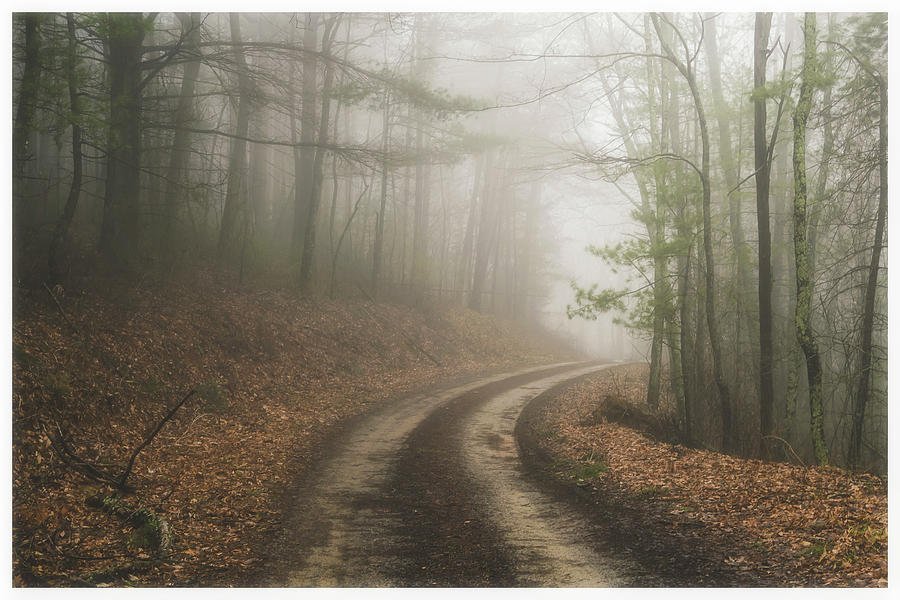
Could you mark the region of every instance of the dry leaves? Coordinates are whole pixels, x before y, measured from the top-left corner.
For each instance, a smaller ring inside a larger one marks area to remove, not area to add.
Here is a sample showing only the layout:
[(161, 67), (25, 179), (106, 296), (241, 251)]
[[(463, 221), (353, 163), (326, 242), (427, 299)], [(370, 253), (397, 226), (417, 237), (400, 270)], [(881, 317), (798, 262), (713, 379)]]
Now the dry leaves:
[[(13, 569), (15, 585), (247, 585), (265, 558), (266, 542), (278, 527), (294, 477), (310, 462), (314, 450), (335, 423), (399, 394), (421, 389), (448, 378), (558, 359), (533, 340), (492, 319), (457, 308), (431, 308), (426, 314), (401, 306), (354, 301), (334, 302), (302, 300), (291, 293), (230, 291), (202, 273), (187, 281), (143, 288), (112, 281), (86, 281), (83, 291), (68, 290), (62, 303), (78, 334), (65, 323), (43, 290), (16, 290), (14, 299), (13, 440)], [(138, 458), (131, 483), (136, 490), (128, 503), (149, 507), (168, 520), (174, 532), (173, 552), (165, 562), (145, 562), (152, 554), (129, 528), (99, 511), (83, 506), (97, 487), (63, 465), (42, 432), (41, 423), (60, 423), (77, 455), (115, 471), (165, 412), (167, 405), (199, 385), (204, 399), (191, 399)]]
[(595, 492), (611, 502), (636, 507), (650, 536), (693, 536), (698, 543), (722, 549), (720, 559), (726, 564), (777, 585), (884, 586), (887, 582), (887, 498), (885, 482), (874, 476), (830, 468), (808, 467), (741, 459), (713, 452), (653, 441), (631, 429), (613, 423), (591, 424), (587, 418), (606, 394), (617, 394), (633, 403), (642, 402), (646, 373), (639, 367), (629, 366), (612, 369), (571, 388), (546, 410), (547, 426), (557, 433), (545, 442), (556, 456), (576, 460), (587, 454), (602, 457), (609, 469), (594, 481)]

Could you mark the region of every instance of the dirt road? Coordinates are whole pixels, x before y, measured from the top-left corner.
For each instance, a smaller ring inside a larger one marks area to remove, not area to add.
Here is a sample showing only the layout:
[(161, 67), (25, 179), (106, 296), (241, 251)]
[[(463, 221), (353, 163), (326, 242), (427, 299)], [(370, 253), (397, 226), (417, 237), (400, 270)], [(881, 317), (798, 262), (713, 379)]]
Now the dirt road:
[(274, 545), (267, 577), (261, 584), (292, 587), (457, 586), (639, 586), (661, 585), (653, 576), (609, 547), (601, 532), (571, 504), (541, 488), (521, 467), (514, 432), (518, 415), (532, 398), (562, 382), (601, 369), (603, 365), (581, 363), (556, 365), (483, 379), (393, 403), (355, 423), (334, 440), (326, 458), (307, 476), (281, 540)]

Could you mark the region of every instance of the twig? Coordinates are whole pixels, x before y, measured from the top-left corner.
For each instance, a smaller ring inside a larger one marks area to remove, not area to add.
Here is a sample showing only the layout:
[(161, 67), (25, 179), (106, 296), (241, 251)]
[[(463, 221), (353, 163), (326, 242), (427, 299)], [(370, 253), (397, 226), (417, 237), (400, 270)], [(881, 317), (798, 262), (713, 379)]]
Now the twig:
[(765, 436), (761, 436), (765, 439), (772, 439), (780, 441), (789, 449), (794, 456), (800, 463), (804, 467), (806, 466), (805, 462), (799, 456), (788, 442), (782, 438), (774, 435), (767, 435)]
[(55, 550), (60, 556), (71, 559), (84, 561), (99, 560), (108, 560), (134, 558), (132, 556), (121, 554), (115, 554), (103, 556), (84, 556), (71, 554), (61, 549), (53, 539), (53, 535), (47, 535), (46, 538), (51, 544)]
[(95, 481), (112, 485), (115, 485), (113, 478), (109, 475), (100, 471), (97, 467), (78, 456), (69, 448), (65, 441), (65, 437), (58, 423), (55, 423), (57, 434), (51, 434), (47, 429), (43, 423), (41, 423), (42, 429), (50, 440), (53, 447), (62, 460), (71, 467), (76, 469)]
[(176, 411), (184, 405), (186, 401), (192, 397), (197, 392), (192, 388), (166, 415), (158, 424), (149, 436), (145, 440), (145, 441), (136, 448), (120, 478), (117, 485), (118, 489), (124, 489), (128, 477), (133, 469), (133, 465), (139, 453), (150, 444), (162, 428), (174, 415)]
[[(424, 355), (432, 361), (437, 366), (442, 366), (439, 360), (419, 345), (400, 328), (395, 326), (394, 328), (407, 342), (410, 347)], [(365, 305), (360, 305), (363, 310), (375, 321), (385, 325), (385, 321), (381, 319), (376, 315), (366, 309)], [(374, 299), (361, 285), (357, 284), (357, 286), (368, 299), (374, 304), (376, 303)]]
[(46, 282), (41, 282), (44, 288), (53, 300), (58, 311), (66, 322), (72, 329), (75, 333), (80, 335), (80, 332), (78, 330), (68, 317), (65, 312), (63, 308), (57, 298), (51, 290), (47, 285)]

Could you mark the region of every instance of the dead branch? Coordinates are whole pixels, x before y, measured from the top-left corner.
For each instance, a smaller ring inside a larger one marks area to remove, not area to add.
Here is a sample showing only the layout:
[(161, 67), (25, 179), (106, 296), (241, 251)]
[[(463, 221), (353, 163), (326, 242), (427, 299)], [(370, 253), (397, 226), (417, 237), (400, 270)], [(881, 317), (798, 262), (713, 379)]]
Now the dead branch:
[[(409, 346), (414, 350), (422, 354), (428, 358), (437, 366), (442, 366), (440, 361), (418, 344), (399, 327), (393, 327), (406, 341)], [(368, 310), (364, 305), (360, 305), (363, 310), (375, 321), (381, 323), (383, 326), (388, 325), (380, 318)], [(359, 288), (368, 299), (373, 303), (375, 303), (375, 301), (369, 293), (360, 285), (358, 285)]]
[(65, 437), (58, 423), (54, 423), (56, 431), (55, 433), (48, 430), (44, 423), (41, 423), (41, 427), (59, 457), (68, 465), (93, 480), (110, 485), (115, 485), (115, 479), (110, 475), (105, 473), (96, 466), (75, 454), (65, 441)]
[(46, 282), (41, 282), (44, 288), (53, 300), (58, 311), (65, 321), (72, 329), (75, 333), (80, 335), (79, 331), (68, 317), (56, 296), (47, 285)]
[(804, 461), (799, 456), (788, 442), (782, 438), (774, 435), (767, 435), (765, 436), (761, 436), (765, 439), (773, 439), (781, 442), (790, 450), (793, 455), (799, 462), (802, 466), (806, 466)]
[(150, 444), (162, 428), (186, 402), (189, 399), (197, 392), (192, 388), (166, 415), (157, 425), (147, 438), (134, 451), (125, 469), (117, 482), (117, 489), (124, 489), (128, 477), (132, 471), (134, 463), (139, 453)]

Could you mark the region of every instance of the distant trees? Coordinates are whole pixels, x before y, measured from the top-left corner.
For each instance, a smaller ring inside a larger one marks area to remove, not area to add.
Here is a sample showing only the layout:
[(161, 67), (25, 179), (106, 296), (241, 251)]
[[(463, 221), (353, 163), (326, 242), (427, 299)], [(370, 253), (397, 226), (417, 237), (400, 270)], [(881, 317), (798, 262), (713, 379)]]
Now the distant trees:
[[(438, 15), (337, 14), (71, 13), (14, 15), (14, 145), (16, 238), (47, 258), (45, 270), (30, 271), (44, 280), (63, 283), (72, 263), (71, 248), (93, 243), (114, 271), (129, 277), (158, 264), (165, 273), (190, 263), (215, 264), (219, 277), (244, 279), (275, 272), (304, 294), (330, 290), (398, 298), (452, 297), (486, 311), (514, 305), (516, 315), (527, 318), (523, 302), (496, 299), (537, 293), (543, 282), (532, 273), (521, 275), (522, 265), (543, 246), (521, 241), (541, 235), (539, 197), (524, 192), (533, 184), (519, 164), (505, 158), (517, 142), (515, 136), (493, 138), (473, 132), (463, 117), (493, 101), (448, 92), (433, 81), (432, 56), (459, 37), (434, 33), (446, 26), (464, 31), (464, 18)], [(484, 227), (477, 220), (483, 211), (494, 224)], [(40, 228), (36, 235), (24, 235), (29, 223)], [(66, 184), (68, 198), (55, 190)]]

